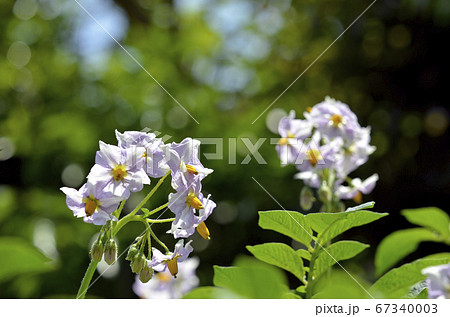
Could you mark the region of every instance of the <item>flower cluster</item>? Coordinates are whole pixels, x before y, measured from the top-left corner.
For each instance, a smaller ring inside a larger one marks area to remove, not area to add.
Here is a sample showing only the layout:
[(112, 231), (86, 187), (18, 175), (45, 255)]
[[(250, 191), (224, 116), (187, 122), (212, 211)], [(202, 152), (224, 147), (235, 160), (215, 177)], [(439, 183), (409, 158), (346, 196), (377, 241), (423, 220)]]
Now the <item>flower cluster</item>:
[[(184, 241), (180, 240), (176, 243), (174, 252), (169, 252), (168, 248), (159, 240), (150, 228), (152, 224), (170, 222), (172, 226), (168, 232), (176, 239), (190, 237), (196, 230), (204, 238), (209, 240), (209, 231), (205, 222), (214, 209), (216, 205), (210, 198), (203, 195), (201, 181), (213, 171), (204, 167), (199, 160), (199, 141), (187, 138), (180, 143), (166, 144), (153, 133), (133, 131), (121, 133), (116, 130), (117, 145), (111, 145), (100, 141), (94, 164), (87, 177), (87, 181), (79, 190), (65, 187), (60, 189), (67, 195), (66, 203), (76, 217), (83, 217), (85, 222), (103, 226), (97, 240), (94, 244), (91, 253), (94, 260), (99, 261), (104, 256), (109, 265), (116, 260), (117, 247), (113, 237), (128, 221), (140, 221), (146, 226), (146, 230), (129, 249), (127, 258), (131, 263), (132, 271), (138, 274), (141, 281), (147, 281), (151, 279), (154, 270), (163, 271), (167, 268), (174, 277), (178, 271), (177, 263), (186, 260), (192, 249), (189, 242), (184, 245)], [(171, 183), (175, 192), (168, 195), (168, 203), (151, 211), (142, 208), (168, 175), (172, 177)], [(120, 219), (120, 214), (125, 202), (129, 198), (131, 193), (140, 191), (151, 182), (151, 178), (161, 178), (140, 204), (130, 213)], [(148, 219), (149, 216), (165, 208), (174, 213), (176, 217), (167, 219)], [(165, 249), (166, 255), (151, 246), (151, 237)], [(148, 257), (142, 253), (147, 244)]]
[(345, 199), (352, 199), (359, 204), (362, 199), (362, 194), (367, 194), (372, 191), (379, 176), (375, 174), (363, 181), (359, 178), (351, 179), (348, 175), (367, 161), (370, 154), (375, 151), (375, 147), (370, 145), (370, 127), (360, 127), (356, 116), (346, 104), (327, 97), (324, 101), (308, 109), (304, 114), (305, 119), (296, 119), (294, 110), (290, 112), (289, 116), (281, 119), (279, 123), (279, 133), (281, 137), (276, 147), (282, 165), (294, 164), (299, 171), (294, 177), (303, 181), (306, 185), (302, 190), (300, 203), (303, 209), (310, 210), (315, 199), (311, 188), (317, 189), (319, 199), (324, 203), (323, 210), (331, 212), (342, 211), (346, 208), (340, 200)]

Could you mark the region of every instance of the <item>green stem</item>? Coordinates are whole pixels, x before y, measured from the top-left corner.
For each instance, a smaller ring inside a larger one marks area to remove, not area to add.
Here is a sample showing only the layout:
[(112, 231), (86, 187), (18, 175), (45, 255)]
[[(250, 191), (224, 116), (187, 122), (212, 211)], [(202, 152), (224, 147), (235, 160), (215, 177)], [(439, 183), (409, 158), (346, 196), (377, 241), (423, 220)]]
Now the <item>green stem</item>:
[[(149, 225), (147, 221), (140, 216), (134, 216), (144, 205), (152, 196), (161, 185), (170, 173), (171, 172), (167, 172), (165, 176), (163, 176), (149, 193), (133, 211), (129, 214), (117, 222), (114, 228), (110, 230), (111, 238), (115, 236), (128, 222), (135, 221), (139, 221), (143, 223), (150, 232), (154, 239), (165, 248), (167, 252), (169, 252), (168, 248), (157, 238), (151, 230)], [(95, 271), (99, 262), (92, 260), (89, 265), (84, 276), (76, 298), (78, 299), (82, 299), (84, 298)], [(125, 200), (121, 202), (121, 203), (118, 209), (113, 213), (118, 219), (125, 203)], [(153, 214), (158, 211), (167, 206), (168, 204), (161, 206), (152, 211)], [(169, 219), (163, 219), (157, 222), (169, 222)]]
[(92, 279), (94, 273), (99, 262), (92, 260), (91, 261), (89, 265), (77, 294), (76, 299), (84, 299), (88, 288)]
[(147, 222), (150, 223), (163, 223), (172, 222), (177, 218), (168, 218), (166, 219), (147, 219)]
[(117, 224), (112, 231), (112, 237), (113, 237), (129, 222), (135, 221), (139, 221), (147, 225), (147, 224), (144, 218), (142, 218), (142, 216), (133, 215), (129, 214), (116, 223)]
[(149, 212), (147, 216), (148, 217), (165, 208), (168, 206), (168, 203), (165, 204), (154, 209)]
[(123, 200), (120, 205), (119, 207), (113, 214), (118, 220), (125, 204), (126, 200)]
[(153, 195), (156, 191), (161, 185), (164, 181), (166, 177), (171, 173), (169, 172), (167, 172), (165, 176), (163, 176), (149, 193), (133, 211), (128, 215), (126, 216), (132, 216), (136, 214), (144, 205)]
[(164, 243), (157, 238), (157, 237), (151, 229), (149, 226), (148, 229), (150, 233), (154, 240), (160, 244), (165, 250), (167, 253), (170, 252), (170, 251)]
[(151, 260), (152, 255), (151, 244), (151, 238), (150, 233), (147, 229), (147, 231), (146, 235), (147, 233), (148, 250), (148, 254), (147, 259), (150, 260)]
[(313, 281), (314, 268), (315, 262), (318, 256), (319, 251), (321, 247), (316, 241), (316, 243), (312, 252), (311, 253), (311, 258), (309, 266), (309, 270), (307, 279), (306, 290), (306, 298), (311, 298), (312, 294), (312, 288), (315, 281), (314, 279)]

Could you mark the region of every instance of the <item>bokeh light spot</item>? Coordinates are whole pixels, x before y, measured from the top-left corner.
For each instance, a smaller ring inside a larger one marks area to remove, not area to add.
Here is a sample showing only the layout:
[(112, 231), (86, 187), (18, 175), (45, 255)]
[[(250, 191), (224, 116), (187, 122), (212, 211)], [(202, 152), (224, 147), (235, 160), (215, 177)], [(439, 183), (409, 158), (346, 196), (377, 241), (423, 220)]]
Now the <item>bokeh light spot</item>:
[(17, 196), (13, 188), (9, 186), (1, 185), (0, 188), (0, 221), (1, 221), (7, 217), (15, 209)]
[(13, 142), (10, 138), (4, 137), (0, 137), (0, 161), (4, 161), (7, 160), (13, 156), (15, 152), (15, 146)]
[(55, 232), (55, 225), (51, 220), (47, 219), (41, 219), (37, 221), (34, 227), (33, 238), (33, 244), (39, 249), (48, 257), (55, 260), (58, 259), (59, 256), (56, 245)]
[(222, 202), (218, 202), (217, 206), (214, 211), (212, 215), (215, 222), (219, 223), (224, 225), (232, 222), (236, 219), (237, 215), (237, 209), (235, 205), (230, 202), (226, 201), (220, 201)]
[(369, 118), (369, 122), (371, 126), (382, 130), (387, 130), (389, 127), (391, 123), (391, 118), (389, 112), (383, 109), (378, 109), (374, 111), (373, 111)]
[(61, 179), (64, 185), (70, 187), (78, 187), (84, 181), (85, 175), (83, 168), (80, 165), (76, 164), (71, 164), (64, 168), (64, 169), (61, 175)]
[(167, 114), (166, 119), (168, 125), (172, 128), (177, 129), (181, 129), (185, 127), (188, 123), (189, 119), (190, 119), (188, 115), (184, 110), (177, 106), (170, 109)]
[(434, 108), (426, 115), (425, 122), (425, 130), (428, 135), (434, 137), (439, 137), (447, 130), (449, 122), (448, 113), (444, 109), (440, 108)]
[(17, 18), (21, 19), (22, 20), (28, 20), (32, 18), (36, 13), (38, 9), (38, 4), (36, 0), (17, 0), (14, 5), (13, 8), (13, 12)]
[(274, 133), (278, 133), (278, 128), (279, 122), (282, 118), (287, 116), (287, 114), (285, 110), (278, 108), (274, 108), (269, 111), (266, 117), (266, 125), (269, 130)]
[(140, 124), (142, 128), (149, 128), (154, 130), (158, 130), (162, 128), (162, 117), (161, 113), (157, 110), (148, 110), (142, 114), (140, 120)]
[(410, 45), (412, 37), (411, 33), (408, 28), (404, 25), (399, 24), (394, 26), (389, 30), (388, 37), (388, 42), (390, 46), (396, 49), (400, 49), (408, 47)]
[(400, 124), (400, 128), (403, 134), (404, 135), (408, 137), (415, 137), (419, 135), (422, 132), (423, 126), (422, 118), (417, 114), (407, 114), (402, 120)]
[(12, 43), (7, 52), (7, 57), (10, 63), (11, 63), (17, 67), (22, 67), (26, 65), (27, 65), (30, 60), (31, 56), (31, 52), (30, 49), (26, 43), (19, 41)]

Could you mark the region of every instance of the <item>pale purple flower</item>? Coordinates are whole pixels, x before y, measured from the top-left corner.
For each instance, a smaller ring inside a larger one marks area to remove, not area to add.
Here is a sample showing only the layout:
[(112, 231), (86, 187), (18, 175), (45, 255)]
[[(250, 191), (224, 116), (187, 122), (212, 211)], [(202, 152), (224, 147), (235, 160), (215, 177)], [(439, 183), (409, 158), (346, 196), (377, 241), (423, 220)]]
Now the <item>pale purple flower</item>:
[(155, 140), (159, 140), (154, 133), (150, 133), (138, 131), (126, 131), (123, 133), (121, 133), (117, 130), (115, 130), (115, 134), (118, 141), (118, 146), (122, 148), (127, 148), (133, 145), (140, 147), (146, 147), (149, 143), (153, 143)]
[(172, 222), (171, 229), (167, 233), (173, 234), (175, 239), (182, 238), (186, 238), (190, 236), (194, 233), (196, 228), (210, 216), (217, 204), (211, 200), (209, 194), (207, 198), (204, 198), (201, 192), (198, 197), (204, 207), (198, 210), (198, 215), (195, 214), (197, 211), (193, 208), (188, 211), (184, 211), (190, 214), (193, 213), (194, 217), (192, 225), (188, 225), (188, 222), (184, 221), (183, 217), (180, 217), (180, 220), (176, 220)]
[(307, 120), (295, 119), (295, 111), (291, 110), (288, 117), (285, 117), (280, 120), (278, 130), (281, 137), (304, 139), (310, 135), (313, 127), (312, 123)]
[(422, 270), (422, 274), (427, 275), (426, 281), (428, 290), (428, 298), (433, 299), (450, 299), (450, 263), (448, 264), (429, 267)]
[(332, 167), (336, 159), (336, 155), (342, 147), (342, 139), (340, 138), (335, 139), (328, 143), (322, 145), (321, 134), (316, 131), (309, 142), (304, 144), (301, 149), (294, 163), (295, 163), (298, 170), (302, 172), (307, 171), (315, 171), (324, 169)]
[(162, 139), (156, 137), (155, 133), (150, 133), (134, 131), (128, 131), (121, 133), (116, 130), (116, 137), (118, 141), (118, 146), (125, 149), (133, 146), (145, 148), (145, 170), (150, 177), (159, 178), (165, 175), (170, 170), (169, 167), (165, 161), (164, 155), (162, 148), (164, 145)]
[(361, 203), (361, 193), (366, 195), (372, 192), (379, 178), (377, 173), (363, 181), (359, 178), (352, 179), (350, 186), (346, 186), (342, 185), (337, 188), (336, 192), (337, 196), (341, 199), (354, 199), (357, 203)]
[(139, 298), (148, 299), (177, 299), (181, 298), (193, 289), (199, 285), (199, 279), (196, 275), (195, 272), (199, 264), (199, 259), (196, 257), (190, 258), (179, 264), (179, 273), (176, 279), (171, 276), (168, 272), (162, 272), (155, 274), (151, 280), (145, 284), (140, 281), (138, 276), (136, 276), (136, 280), (133, 286), (133, 290)]
[(204, 167), (199, 159), (199, 151), (200, 141), (186, 137), (181, 143), (173, 143), (164, 147), (164, 152), (168, 166), (169, 166), (172, 174), (172, 185), (175, 190), (179, 186), (186, 186), (193, 182), (195, 177), (196, 178), (202, 179), (214, 171)]
[(168, 208), (176, 215), (175, 221), (174, 219), (170, 233), (173, 233), (175, 238), (183, 237), (187, 237), (193, 234), (196, 227), (207, 219), (217, 205), (210, 199), (209, 195), (206, 199), (201, 192), (201, 187), (200, 178), (196, 177), (188, 186), (179, 186), (176, 193), (169, 194)]
[(346, 104), (328, 97), (326, 97), (324, 101), (314, 106), (310, 113), (310, 118), (315, 126), (326, 138), (331, 139), (338, 137), (342, 137), (346, 140), (353, 141), (356, 131), (361, 129), (356, 116)]
[(345, 148), (341, 152), (337, 159), (337, 164), (336, 164), (338, 176), (343, 179), (349, 174), (360, 166), (367, 162), (369, 156), (376, 150), (375, 146), (370, 145), (370, 127), (362, 128), (356, 131), (354, 140)]
[(157, 249), (152, 248), (152, 259), (150, 265), (155, 271), (162, 272), (168, 269), (173, 276), (176, 276), (178, 272), (178, 263), (185, 261), (193, 250), (192, 246), (190, 245), (192, 241), (189, 241), (184, 247), (184, 240), (180, 240), (175, 244), (174, 252), (170, 252), (166, 254), (164, 254)]
[(295, 119), (295, 111), (291, 110), (288, 117), (285, 117), (280, 120), (278, 129), (281, 137), (276, 146), (276, 150), (280, 158), (282, 166), (294, 163), (299, 154), (301, 148), (303, 144), (302, 140), (311, 134), (312, 128), (312, 124), (310, 121), (306, 120)]
[(141, 147), (131, 146), (125, 149), (117, 146), (110, 145), (100, 141), (100, 150), (96, 153), (95, 164), (92, 168), (88, 176), (88, 181), (93, 183), (100, 182), (105, 185), (105, 190), (109, 191), (118, 196), (123, 196), (128, 199), (129, 191), (135, 192), (142, 190), (144, 184), (150, 184), (150, 180), (143, 168), (145, 161), (144, 153), (145, 149)]
[(321, 180), (319, 176), (316, 171), (315, 171), (309, 170), (311, 171), (300, 172), (294, 175), (294, 179), (298, 179), (302, 180), (305, 184), (312, 188), (319, 188), (321, 184)]
[(93, 184), (89, 182), (85, 184), (78, 190), (66, 187), (62, 187), (61, 189), (67, 196), (66, 201), (67, 205), (73, 212), (76, 217), (83, 217), (86, 223), (93, 223), (96, 225), (104, 225), (109, 220), (118, 221), (112, 214), (117, 208), (119, 204), (125, 197), (116, 196), (109, 192), (104, 190), (103, 184), (99, 183)]

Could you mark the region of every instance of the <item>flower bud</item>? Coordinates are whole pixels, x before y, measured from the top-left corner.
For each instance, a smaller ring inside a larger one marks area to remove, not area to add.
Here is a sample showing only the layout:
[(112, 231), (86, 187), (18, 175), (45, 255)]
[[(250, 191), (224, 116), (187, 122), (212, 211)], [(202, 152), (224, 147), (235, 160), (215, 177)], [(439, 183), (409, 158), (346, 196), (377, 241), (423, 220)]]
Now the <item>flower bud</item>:
[(106, 243), (105, 247), (104, 258), (105, 262), (109, 265), (112, 265), (117, 259), (117, 245), (114, 239), (109, 239)]
[(306, 211), (310, 210), (315, 199), (312, 191), (308, 186), (304, 186), (301, 191), (300, 198), (300, 205), (303, 210)]
[(153, 269), (151, 268), (146, 264), (139, 274), (139, 278), (142, 283), (146, 283), (151, 280), (151, 279), (153, 275)]
[(330, 201), (332, 197), (332, 193), (330, 188), (329, 187), (326, 183), (327, 182), (323, 182), (318, 191), (318, 193), (319, 199), (323, 202), (328, 202)]
[(93, 245), (90, 251), (91, 256), (93, 260), (98, 262), (101, 261), (103, 254), (104, 250), (103, 249), (103, 245), (101, 241), (96, 241)]
[(143, 269), (146, 265), (146, 259), (143, 253), (137, 253), (134, 258), (131, 262), (130, 266), (133, 273), (139, 274)]
[(139, 251), (136, 244), (133, 244), (129, 249), (127, 255), (126, 260), (132, 261), (133, 260), (135, 256), (138, 252)]

